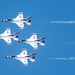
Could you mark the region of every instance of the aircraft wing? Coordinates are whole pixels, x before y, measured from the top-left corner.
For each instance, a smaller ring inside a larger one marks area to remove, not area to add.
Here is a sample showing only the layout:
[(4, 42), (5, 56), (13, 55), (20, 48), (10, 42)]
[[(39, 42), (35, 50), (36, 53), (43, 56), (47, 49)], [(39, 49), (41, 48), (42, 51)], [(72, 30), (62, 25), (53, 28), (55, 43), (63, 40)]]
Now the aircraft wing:
[(16, 23), (20, 28), (24, 28), (24, 23), (20, 22), (16, 22)]
[(18, 19), (23, 19), (23, 13), (21, 13), (15, 18)]
[(27, 52), (28, 51), (24, 50), (18, 55), (23, 56), (27, 56)]
[(6, 31), (2, 34), (5, 35), (10, 35), (11, 33), (10, 29), (9, 29), (5, 30)]
[(9, 38), (2, 38), (9, 44), (11, 44), (11, 39)]
[(26, 59), (20, 59), (20, 60), (24, 65), (28, 65), (28, 60)]
[(38, 47), (37, 43), (28, 43), (35, 49), (39, 48)]
[(28, 39), (32, 41), (33, 40), (37, 40), (37, 36), (38, 35), (34, 34)]

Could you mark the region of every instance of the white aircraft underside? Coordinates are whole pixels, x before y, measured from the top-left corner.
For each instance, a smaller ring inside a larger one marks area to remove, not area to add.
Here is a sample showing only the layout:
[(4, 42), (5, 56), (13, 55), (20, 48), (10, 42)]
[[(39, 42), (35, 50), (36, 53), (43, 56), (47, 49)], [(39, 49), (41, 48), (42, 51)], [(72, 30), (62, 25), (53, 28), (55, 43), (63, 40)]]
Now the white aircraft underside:
[(9, 29), (5, 30), (6, 31), (2, 34), (0, 34), (0, 39), (6, 40), (5, 41), (9, 44), (11, 44), (11, 39), (14, 38), (12, 39), (17, 40), (19, 39), (15, 37), (17, 36), (13, 36), (11, 33), (10, 29)]
[(20, 40), (20, 42), (23, 42), (31, 45), (34, 49), (38, 49), (38, 44), (42, 45), (43, 47), (45, 45), (44, 41), (43, 43), (44, 39), (43, 37), (41, 41), (41, 39), (37, 39), (37, 35), (35, 34), (34, 34), (28, 39), (24, 40)]
[(24, 65), (28, 65), (28, 60), (33, 61), (31, 62), (35, 62), (35, 59), (34, 59), (30, 57), (34, 57), (34, 54), (28, 55), (27, 54), (27, 50), (24, 49), (20, 54), (15, 56), (15, 57), (10, 56), (6, 56), (6, 58), (13, 58), (21, 61)]
[(24, 24), (26, 24), (30, 26), (31, 24), (31, 19), (30, 21), (31, 17), (30, 16), (26, 18), (23, 18), (23, 13), (20, 13), (16, 18), (10, 19), (2, 20), (2, 22), (11, 22), (17, 24), (22, 30), (24, 28)]

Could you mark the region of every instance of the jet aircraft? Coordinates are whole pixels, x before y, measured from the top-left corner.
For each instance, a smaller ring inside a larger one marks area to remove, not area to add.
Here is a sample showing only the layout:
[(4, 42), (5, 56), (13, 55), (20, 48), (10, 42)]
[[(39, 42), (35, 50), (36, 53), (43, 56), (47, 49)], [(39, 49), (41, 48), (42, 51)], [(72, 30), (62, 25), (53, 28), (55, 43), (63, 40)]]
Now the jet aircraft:
[(11, 56), (7, 56), (5, 57), (11, 59), (15, 59), (20, 60), (26, 67), (28, 64), (28, 60), (32, 61), (30, 62), (35, 62), (35, 57), (36, 53), (33, 53), (29, 55), (27, 55), (27, 51), (28, 50), (24, 49), (23, 50), (19, 55)]
[(45, 45), (45, 41), (43, 40), (47, 37), (43, 37), (39, 39), (37, 39), (37, 36), (34, 32), (33, 34), (29, 39), (23, 40), (19, 40), (20, 43), (23, 43), (21, 42), (28, 44), (30, 44), (34, 49), (38, 49), (38, 44), (42, 45), (43, 47)]
[(23, 12), (19, 12), (19, 15), (15, 18), (2, 20), (2, 22), (11, 22), (16, 24), (22, 29), (24, 29), (24, 24), (27, 24), (29, 27), (31, 24), (31, 18), (33, 17), (29, 16), (25, 18), (23, 18)]
[(11, 34), (11, 30), (10, 29), (6, 29), (4, 33), (2, 34), (0, 34), (0, 39), (6, 40), (5, 41), (9, 44), (11, 44), (11, 39), (15, 39), (13, 40), (18, 41), (18, 36), (19, 32), (14, 32), (16, 33)]

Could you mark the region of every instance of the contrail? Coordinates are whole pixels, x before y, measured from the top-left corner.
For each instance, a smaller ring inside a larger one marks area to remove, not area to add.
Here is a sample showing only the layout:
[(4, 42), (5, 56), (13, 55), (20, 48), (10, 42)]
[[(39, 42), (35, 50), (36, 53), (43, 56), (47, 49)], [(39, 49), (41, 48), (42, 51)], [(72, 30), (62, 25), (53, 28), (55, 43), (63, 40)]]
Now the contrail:
[(75, 60), (75, 57), (67, 57), (69, 58), (64, 57), (61, 57), (57, 58), (48, 58), (51, 60)]
[(66, 42), (66, 44), (69, 44), (74, 45), (75, 43), (75, 42), (68, 42), (70, 41)]
[(64, 24), (75, 24), (75, 21), (71, 20), (69, 21), (49, 21), (49, 23), (54, 23), (61, 24), (59, 23)]

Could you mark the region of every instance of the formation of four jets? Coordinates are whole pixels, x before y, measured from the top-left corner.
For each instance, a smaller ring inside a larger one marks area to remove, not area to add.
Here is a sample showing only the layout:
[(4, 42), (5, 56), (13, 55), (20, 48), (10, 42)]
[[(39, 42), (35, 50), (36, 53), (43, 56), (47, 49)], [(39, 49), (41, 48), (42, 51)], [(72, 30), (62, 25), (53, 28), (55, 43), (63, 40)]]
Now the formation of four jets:
[[(30, 44), (34, 49), (38, 49), (38, 44), (42, 45), (43, 47), (45, 44), (45, 38), (47, 37), (43, 37), (39, 39), (37, 39), (37, 35), (35, 34), (32, 35), (29, 39), (19, 40), (18, 37), (19, 32), (14, 32), (16, 33), (11, 34), (11, 30), (10, 29), (6, 29), (4, 33), (2, 34), (0, 34), (0, 38), (5, 40), (8, 44), (11, 44), (11, 39), (13, 39), (18, 42), (23, 43), (21, 42), (28, 44)], [(31, 24), (31, 18), (33, 17), (30, 16), (26, 18), (23, 18), (23, 13), (21, 12), (19, 12), (19, 15), (15, 18), (2, 20), (2, 22), (10, 22), (15, 23), (22, 29), (24, 29), (24, 24), (27, 24), (29, 27)], [(6, 58), (11, 58), (9, 59), (13, 58), (21, 61), (24, 65), (28, 65), (28, 60), (33, 61), (31, 62), (35, 62), (35, 54), (37, 53), (33, 53), (29, 55), (27, 55), (27, 51), (25, 48), (19, 55), (13, 56), (6, 56)]]

